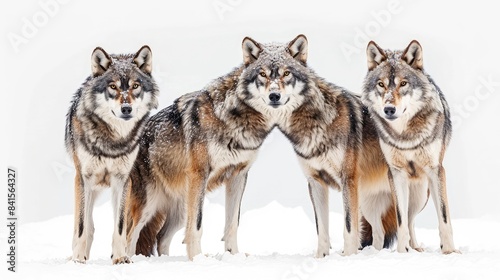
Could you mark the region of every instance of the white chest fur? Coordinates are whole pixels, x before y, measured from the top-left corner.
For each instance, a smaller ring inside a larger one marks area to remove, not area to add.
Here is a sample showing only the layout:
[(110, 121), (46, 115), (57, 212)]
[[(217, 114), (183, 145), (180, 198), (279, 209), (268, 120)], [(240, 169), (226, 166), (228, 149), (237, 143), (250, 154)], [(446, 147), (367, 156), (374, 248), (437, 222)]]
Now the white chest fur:
[(345, 154), (345, 150), (341, 149), (330, 149), (325, 153), (319, 156), (308, 159), (303, 158), (298, 156), (299, 162), (303, 170), (304, 174), (309, 174), (313, 170), (322, 170), (326, 172), (336, 181), (339, 186), (341, 186), (340, 178)]
[(257, 150), (252, 150), (230, 149), (218, 143), (209, 144), (208, 148), (210, 156), (211, 166), (217, 169), (222, 168), (233, 165), (237, 165), (241, 163), (246, 163), (251, 164), (255, 159), (257, 155)]
[(436, 140), (426, 145), (420, 146), (413, 149), (406, 150), (402, 150), (394, 147), (380, 140), (381, 147), (384, 155), (386, 159), (390, 166), (398, 168), (404, 168), (409, 162), (413, 162), (420, 166), (434, 167), (439, 165), (440, 155), (443, 143), (439, 140)]
[(137, 146), (133, 151), (125, 155), (114, 158), (106, 157), (104, 156), (92, 155), (82, 148), (77, 149), (77, 155), (81, 165), (82, 176), (86, 179), (91, 181), (94, 187), (108, 187), (110, 183), (111, 178), (118, 177), (123, 180), (126, 180), (136, 158), (139, 149)]

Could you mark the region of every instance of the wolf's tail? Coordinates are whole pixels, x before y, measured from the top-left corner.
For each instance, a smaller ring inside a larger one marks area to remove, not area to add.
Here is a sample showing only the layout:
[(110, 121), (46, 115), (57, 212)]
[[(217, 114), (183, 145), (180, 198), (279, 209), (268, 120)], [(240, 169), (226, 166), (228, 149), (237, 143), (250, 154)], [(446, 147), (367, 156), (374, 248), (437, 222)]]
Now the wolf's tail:
[(136, 253), (137, 255), (141, 254), (145, 256), (154, 256), (157, 251), (157, 235), (163, 225), (165, 221), (165, 217), (161, 213), (157, 212), (149, 222), (145, 226), (141, 231), (139, 238), (136, 245)]
[[(382, 222), (385, 234), (383, 248), (390, 248), (395, 242), (397, 238), (397, 222), (396, 211), (392, 211), (394, 208), (393, 204), (382, 218)], [(361, 248), (363, 248), (372, 245), (373, 241), (372, 227), (368, 222), (363, 215), (361, 222)]]
[[(134, 224), (140, 220), (140, 216), (147, 203), (146, 186), (144, 182), (145, 176), (142, 176), (148, 171), (144, 171), (142, 165), (134, 165), (130, 173), (131, 186), (127, 202), (128, 206), (127, 217), (128, 222), (127, 227), (127, 234), (130, 235), (132, 230), (138, 224)], [(157, 211), (141, 230), (139, 237), (136, 244), (136, 253), (137, 255), (141, 254), (145, 256), (154, 256), (157, 250), (157, 234), (163, 226), (165, 219), (165, 215)]]

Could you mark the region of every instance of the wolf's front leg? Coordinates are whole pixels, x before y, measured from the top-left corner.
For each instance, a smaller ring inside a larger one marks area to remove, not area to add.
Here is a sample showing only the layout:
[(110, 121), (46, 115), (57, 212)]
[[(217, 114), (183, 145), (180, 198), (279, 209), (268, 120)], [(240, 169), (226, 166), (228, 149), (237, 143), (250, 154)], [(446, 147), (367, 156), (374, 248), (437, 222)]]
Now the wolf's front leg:
[(242, 197), (246, 185), (247, 177), (248, 172), (244, 171), (237, 174), (229, 183), (226, 187), (225, 212), (226, 217), (224, 235), (222, 239), (225, 243), (225, 250), (233, 254), (237, 254), (239, 252), (238, 248), (237, 239), (237, 232), (239, 224), (240, 213), (240, 209)]
[(75, 219), (73, 241), (72, 245), (73, 251), (72, 260), (76, 262), (85, 263), (89, 258), (90, 249), (93, 241), (94, 227), (92, 214), (95, 200), (96, 192), (92, 191), (90, 186), (90, 182), (84, 180), (77, 171), (75, 179)]
[(429, 194), (428, 181), (427, 177), (425, 177), (417, 181), (413, 180), (410, 184), (409, 201), (408, 220), (409, 225), (410, 241), (410, 246), (415, 250), (421, 252), (425, 251), (420, 246), (418, 242), (415, 231), (415, 218), (417, 214), (421, 212), (427, 203)]
[(126, 228), (127, 224), (126, 201), (127, 192), (130, 187), (130, 181), (128, 180), (124, 181), (123, 179), (115, 177), (111, 177), (111, 181), (112, 201), (114, 213), (114, 231), (112, 241), (112, 253), (111, 257), (114, 264), (129, 263), (131, 262), (127, 254), (127, 233)]
[(439, 167), (433, 168), (427, 171), (429, 178), (431, 195), (436, 209), (439, 223), (439, 232), (441, 243), (441, 249), (444, 254), (456, 253), (460, 253), (460, 251), (456, 250), (454, 245), (452, 228), (446, 189), (446, 176), (444, 167), (440, 165)]
[(405, 172), (392, 167), (391, 167), (388, 173), (390, 185), (395, 197), (396, 205), (396, 212), (398, 225), (397, 230), (397, 236), (398, 240), (397, 251), (401, 253), (409, 252), (410, 246), (410, 237), (408, 219), (409, 195), (409, 181), (406, 173)]
[(308, 182), (310, 197), (312, 201), (315, 215), (317, 233), (318, 235), (318, 246), (316, 254), (316, 258), (322, 258), (328, 255), (330, 250), (329, 227), (329, 215), (328, 192), (328, 187), (322, 185), (315, 180), (309, 177)]

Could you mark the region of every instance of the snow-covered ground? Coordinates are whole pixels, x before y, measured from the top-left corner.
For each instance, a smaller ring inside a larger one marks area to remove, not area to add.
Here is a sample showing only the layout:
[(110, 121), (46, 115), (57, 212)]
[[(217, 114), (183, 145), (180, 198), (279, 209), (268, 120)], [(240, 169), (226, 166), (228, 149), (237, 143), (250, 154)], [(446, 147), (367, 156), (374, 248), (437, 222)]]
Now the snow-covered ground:
[[(500, 259), (498, 236), (500, 228), (500, 188), (496, 175), (500, 169), (500, 127), (497, 120), (500, 101), (500, 72), (498, 56), (500, 18), (494, 1), (483, 0), (447, 1), (375, 0), (357, 1), (287, 0), (197, 0), (179, 1), (131, 0), (115, 1), (30, 0), (26, 1), (4, 1), (0, 4), (2, 76), (0, 120), (2, 140), (0, 161), (1, 171), (12, 165), (19, 170), (17, 213), (21, 225), (18, 229), (18, 274), (6, 273), (7, 263), (0, 267), (0, 279), (43, 279), (143, 279), (150, 277), (177, 279), (319, 279), (340, 277), (402, 279), (498, 279)], [(174, 240), (171, 257), (150, 258), (134, 257), (134, 264), (114, 266), (110, 262), (112, 223), (108, 192), (100, 199), (95, 213), (96, 233), (89, 264), (81, 265), (65, 261), (71, 253), (74, 169), (63, 146), (65, 117), (72, 96), (90, 72), (90, 55), (95, 47), (100, 46), (110, 53), (135, 52), (145, 43), (152, 47), (154, 76), (160, 87), (160, 108), (166, 107), (181, 94), (197, 90), (242, 62), (241, 41), (247, 35), (260, 42), (289, 41), (302, 32), (309, 40), (308, 64), (326, 79), (358, 93), (367, 70), (365, 48), (370, 39), (384, 48), (403, 48), (415, 38), (423, 45), (425, 68), (444, 92), (451, 108), (454, 126), (453, 137), (445, 159), (449, 200), (456, 244), (463, 253), (444, 256), (438, 253), (439, 241), (435, 210), (431, 202), (417, 218), (417, 235), (427, 252), (402, 254), (386, 250), (378, 252), (368, 249), (355, 256), (342, 257), (342, 205), (339, 193), (332, 191), (330, 197), (332, 250), (329, 257), (319, 260), (312, 258), (316, 243), (314, 220), (306, 183), (289, 142), (278, 132), (273, 132), (263, 145), (258, 158), (250, 171), (243, 201), (239, 241), (240, 250), (250, 256), (222, 254), (224, 190), (220, 189), (208, 196), (204, 218), (203, 252), (209, 255), (187, 262), (181, 231)], [(7, 253), (7, 226), (0, 226), (0, 255)], [(0, 216), (6, 216), (6, 187), (0, 184)], [(1, 173), (0, 182), (6, 182), (5, 171)]]
[(234, 255), (223, 253), (223, 244), (220, 240), (223, 231), (224, 215), (223, 207), (208, 200), (205, 204), (204, 231), (202, 245), (205, 256), (199, 255), (191, 262), (186, 259), (185, 246), (181, 244), (183, 236), (182, 230), (177, 233), (172, 243), (171, 256), (152, 257), (134, 256), (132, 264), (112, 265), (110, 260), (112, 223), (110, 202), (95, 209), (96, 231), (90, 258), (87, 264), (76, 264), (67, 259), (71, 254), (72, 215), (61, 216), (44, 222), (26, 224), (19, 229), (19, 248), (18, 255), (21, 261), (16, 276), (20, 279), (108, 279), (117, 280), (140, 279), (255, 279), (364, 279), (368, 278), (381, 279), (497, 279), (500, 271), (500, 245), (497, 241), (500, 224), (486, 219), (463, 219), (453, 220), (456, 244), (463, 254), (442, 255), (439, 250), (439, 239), (437, 230), (417, 228), (417, 235), (426, 252), (421, 253), (414, 251), (403, 255), (392, 250), (377, 251), (370, 247), (353, 256), (341, 256), (342, 244), (342, 216), (331, 211), (330, 224), (332, 243), (331, 255), (323, 259), (313, 258), (316, 241), (315, 226), (301, 208), (287, 208), (274, 201), (262, 208), (244, 213), (241, 218), (239, 240), (241, 253)]

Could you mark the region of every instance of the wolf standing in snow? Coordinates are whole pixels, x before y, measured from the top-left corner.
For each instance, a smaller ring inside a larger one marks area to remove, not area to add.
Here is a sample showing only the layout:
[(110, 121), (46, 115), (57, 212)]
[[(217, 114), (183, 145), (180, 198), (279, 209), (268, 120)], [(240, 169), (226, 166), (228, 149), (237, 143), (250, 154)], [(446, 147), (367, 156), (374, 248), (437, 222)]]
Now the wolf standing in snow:
[(290, 65), (297, 64), (293, 57), (299, 55), (301, 40), (295, 40), (286, 47), (269, 44), (260, 44), (249, 38), (245, 38), (242, 43), (244, 63), (228, 74), (215, 80), (203, 90), (181, 96), (170, 106), (160, 111), (148, 121), (136, 163), (131, 173), (132, 185), (129, 207), (131, 212), (128, 254), (140, 253), (146, 255), (154, 254), (155, 243), (159, 254), (168, 254), (172, 237), (181, 227), (186, 226), (184, 242), (187, 246), (187, 254), (190, 259), (201, 253), (202, 210), (205, 193), (222, 185), (226, 185), (226, 224), (224, 232), (225, 250), (235, 254), (238, 250), (236, 234), (239, 220), (241, 199), (246, 183), (248, 171), (255, 159), (259, 148), (276, 123), (277, 113), (275, 106), (279, 97), (274, 84), (269, 83), (269, 79), (282, 79), (287, 81), (281, 95), (297, 94), (298, 78), (289, 70), (271, 73), (266, 69), (272, 69), (277, 60)]
[(276, 108), (278, 127), (286, 136), (292, 144), (301, 166), (307, 178), (310, 196), (314, 207), (318, 240), (317, 257), (323, 257), (329, 254), (330, 247), (329, 230), (329, 218), (328, 195), (329, 187), (336, 188), (342, 192), (344, 208), (344, 254), (349, 255), (357, 252), (359, 245), (358, 218), (358, 186), (359, 178), (356, 172), (361, 145), (363, 116), (361, 103), (355, 96), (346, 90), (328, 82), (321, 78), (306, 64), (308, 53), (308, 43), (305, 35), (300, 35), (288, 46), (280, 46), (282, 50), (290, 49), (294, 55), (282, 60), (277, 59), (270, 64), (259, 65), (259, 75), (255, 84), (249, 91), (254, 94), (269, 91), (271, 96), (272, 106)]
[[(445, 152), (450, 140), (452, 130), (448, 105), (441, 91), (431, 78), (423, 69), (423, 57), (421, 45), (416, 41), (412, 41), (404, 51), (383, 50), (373, 42), (369, 43), (367, 49), (368, 72), (364, 82), (362, 100), (369, 111), (379, 136), (381, 149), (389, 166), (388, 178), (394, 195), (394, 200), (386, 199), (384, 205), (389, 213), (392, 206), (396, 214), (392, 219), (385, 219), (385, 222), (395, 224), (397, 228), (398, 252), (407, 252), (411, 248), (421, 251), (414, 232), (414, 217), (425, 207), (430, 192), (437, 212), (442, 252), (446, 254), (456, 252), (453, 240), (449, 207), (447, 199), (445, 170), (442, 164)], [(367, 219), (369, 223), (380, 223), (381, 216), (368, 215)], [(374, 230), (374, 235), (383, 236), (379, 227)], [(377, 208), (383, 208), (379, 200)], [(396, 202), (395, 208), (392, 204), (392, 200)]]
[(129, 259), (126, 254), (126, 222), (123, 210), (129, 182), (128, 177), (139, 149), (138, 143), (151, 109), (157, 107), (158, 88), (151, 75), (152, 69), (152, 54), (149, 46), (143, 46), (136, 54), (118, 55), (109, 55), (101, 48), (96, 48), (93, 52), (91, 58), (92, 74), (75, 94), (67, 117), (65, 137), (66, 147), (74, 162), (76, 171), (75, 182), (75, 218), (73, 242), (73, 261), (85, 263), (88, 259), (94, 232), (92, 213), (95, 200), (100, 192), (106, 188), (111, 187), (114, 216), (114, 229), (112, 247), (112, 263), (128, 263)]

